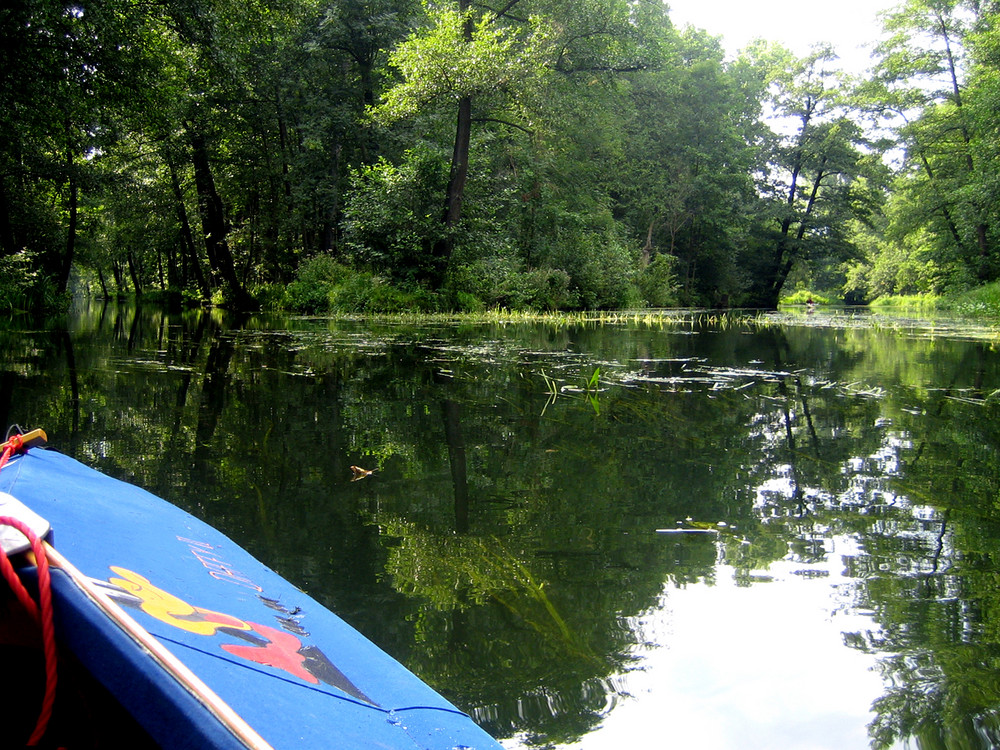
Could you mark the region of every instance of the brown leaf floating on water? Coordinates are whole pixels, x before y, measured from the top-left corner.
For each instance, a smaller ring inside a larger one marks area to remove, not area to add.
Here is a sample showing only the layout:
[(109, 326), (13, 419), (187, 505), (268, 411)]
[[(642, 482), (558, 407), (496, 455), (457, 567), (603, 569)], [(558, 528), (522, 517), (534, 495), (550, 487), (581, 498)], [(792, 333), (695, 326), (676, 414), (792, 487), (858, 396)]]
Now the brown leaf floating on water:
[(355, 465), (350, 466), (350, 468), (353, 473), (353, 477), (350, 481), (354, 482), (369, 476), (374, 473), (374, 470), (367, 470)]

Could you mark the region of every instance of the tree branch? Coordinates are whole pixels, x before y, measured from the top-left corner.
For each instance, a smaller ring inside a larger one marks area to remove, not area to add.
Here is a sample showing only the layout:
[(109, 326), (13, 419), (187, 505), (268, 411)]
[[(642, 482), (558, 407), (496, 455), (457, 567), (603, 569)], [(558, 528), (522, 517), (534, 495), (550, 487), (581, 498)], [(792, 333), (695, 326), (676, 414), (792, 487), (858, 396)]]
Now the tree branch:
[(491, 122), (517, 129), (529, 135), (533, 135), (534, 131), (531, 130), (515, 123), (500, 119), (491, 117), (476, 117), (471, 121), (479, 123)]
[[(518, 4), (522, 0), (508, 0), (507, 4), (499, 10), (493, 11), (495, 10), (490, 9), (495, 20), (506, 16), (512, 8)], [(517, 20), (526, 20), (524, 19), (514, 19)]]
[(619, 73), (640, 72), (653, 69), (653, 66), (639, 63), (628, 66), (598, 66), (576, 67), (565, 67), (558, 63), (553, 68), (556, 72), (568, 75), (575, 73), (593, 73), (598, 72)]

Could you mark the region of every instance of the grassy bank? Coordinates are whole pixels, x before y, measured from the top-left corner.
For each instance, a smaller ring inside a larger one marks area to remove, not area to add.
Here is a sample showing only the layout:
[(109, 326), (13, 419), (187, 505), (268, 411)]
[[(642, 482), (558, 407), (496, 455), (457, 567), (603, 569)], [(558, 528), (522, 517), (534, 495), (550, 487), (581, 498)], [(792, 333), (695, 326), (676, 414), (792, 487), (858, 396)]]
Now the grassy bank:
[(970, 291), (951, 299), (947, 300), (946, 309), (964, 316), (980, 317), (992, 319), (1000, 319), (1000, 282), (986, 285)]
[(840, 300), (836, 297), (813, 291), (800, 289), (789, 295), (780, 297), (779, 305), (804, 305), (808, 304), (831, 305), (840, 304)]
[(914, 295), (895, 295), (880, 297), (872, 301), (869, 306), (875, 310), (896, 311), (931, 312), (945, 309), (945, 298), (940, 295), (930, 294), (918, 294)]
[(995, 320), (1000, 318), (1000, 282), (985, 285), (969, 291), (951, 295), (936, 295), (932, 294), (888, 296), (875, 299), (870, 306), (875, 309), (888, 311), (945, 312), (962, 316)]
[[(871, 301), (869, 305), (873, 310), (885, 312), (908, 312), (924, 314), (938, 312), (960, 316), (990, 320), (1000, 320), (1000, 281), (960, 293), (944, 294), (887, 295)], [(817, 292), (806, 290), (799, 290), (793, 294), (782, 298), (781, 305), (802, 305), (811, 301), (819, 305), (840, 304), (840, 300)]]

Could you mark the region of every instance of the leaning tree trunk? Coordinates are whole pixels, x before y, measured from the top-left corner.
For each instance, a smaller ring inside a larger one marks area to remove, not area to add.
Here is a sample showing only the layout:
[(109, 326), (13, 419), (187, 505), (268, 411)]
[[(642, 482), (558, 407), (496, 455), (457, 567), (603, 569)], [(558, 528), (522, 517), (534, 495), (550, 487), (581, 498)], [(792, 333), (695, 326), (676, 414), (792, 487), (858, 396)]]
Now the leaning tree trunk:
[(195, 182), (207, 253), (212, 271), (213, 278), (219, 279), (228, 292), (230, 303), (238, 309), (246, 311), (258, 309), (259, 305), (244, 288), (236, 273), (233, 257), (226, 238), (227, 230), (222, 201), (217, 191), (209, 161), (206, 143), (201, 133), (190, 125), (187, 127), (192, 147), (192, 160), (195, 176)]
[[(169, 145), (164, 144), (163, 153), (168, 170), (174, 199), (174, 205), (181, 233), (181, 240), (184, 256), (187, 260), (186, 268), (190, 268), (199, 291), (206, 302), (210, 299), (211, 293), (202, 270), (188, 216), (183, 193), (174, 160)], [(187, 283), (186, 273), (181, 284)]]
[[(472, 110), (472, 97), (468, 95), (460, 98), (456, 124), (456, 132), (443, 220), (444, 233), (442, 238), (435, 241), (431, 253), (431, 261), (432, 269), (428, 279), (436, 286), (442, 282), (453, 248), (453, 231), (460, 221), (465, 187), (467, 182), (471, 132)], [(472, 42), (474, 24), (471, 17), (467, 17), (464, 26), (464, 37), (467, 44)], [(459, 10), (464, 13), (470, 8), (471, 0), (459, 0)]]
[(127, 265), (129, 274), (131, 279), (135, 296), (137, 299), (143, 295), (143, 289), (142, 284), (135, 262), (133, 253), (130, 249), (126, 254)]
[(470, 96), (465, 96), (460, 100), (456, 126), (456, 134), (449, 181), (444, 218), (445, 227), (450, 230), (457, 225), (461, 217), (463, 198), (468, 175), (468, 165), (471, 135), (471, 120), (472, 100)]

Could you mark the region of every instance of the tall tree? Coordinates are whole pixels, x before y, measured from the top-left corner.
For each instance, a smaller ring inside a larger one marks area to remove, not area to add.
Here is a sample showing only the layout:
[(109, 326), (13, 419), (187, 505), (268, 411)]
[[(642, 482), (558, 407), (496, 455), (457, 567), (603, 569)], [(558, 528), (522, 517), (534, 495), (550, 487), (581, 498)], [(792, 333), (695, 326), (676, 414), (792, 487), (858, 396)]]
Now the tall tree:
[(65, 290), (78, 242), (84, 193), (89, 189), (92, 157), (110, 135), (105, 112), (114, 107), (123, 108), (129, 100), (140, 99), (152, 68), (142, 42), (147, 25), (144, 12), (134, 5), (113, 0), (82, 3), (7, 3), (0, 12), (0, 257), (27, 250), (36, 254), (42, 270), (60, 290)]
[(757, 94), (747, 101), (747, 90), (752, 84), (737, 65), (726, 66), (720, 41), (689, 28), (674, 40), (672, 54), (665, 56), (659, 69), (643, 71), (630, 76), (631, 116), (624, 145), (626, 157), (617, 194), (620, 210), (641, 242), (643, 265), (661, 254), (677, 257), (684, 301), (696, 304), (719, 304), (739, 293), (739, 281), (734, 259), (747, 227), (744, 218), (753, 211), (734, 211), (734, 207), (751, 205), (756, 199), (751, 175), (757, 170), (761, 144), (753, 109)]
[[(413, 35), (393, 51), (389, 61), (400, 71), (402, 81), (386, 92), (383, 101), (374, 112), (385, 124), (415, 114), (425, 108), (447, 102), (454, 107), (455, 121), (450, 170), (441, 219), (445, 231), (426, 248), (431, 260), (427, 281), (434, 286), (441, 282), (454, 246), (454, 231), (462, 215), (462, 207), (468, 175), (474, 99), (481, 96), (514, 95), (527, 76), (527, 68), (540, 63), (534, 49), (543, 36), (538, 30), (522, 42), (516, 28), (512, 29), (500, 24), (501, 16), (493, 12), (485, 12), (478, 19), (473, 16), (470, 0), (459, 0), (456, 6), (430, 9), (428, 27)], [(503, 12), (509, 12), (519, 1), (515, 0), (506, 5)], [(496, 115), (496, 110), (483, 115)]]
[(974, 154), (977, 178), (975, 188), (983, 216), (988, 218), (988, 253), (995, 255), (998, 251), (997, 244), (1000, 239), (996, 218), (1000, 213), (1000, 154), (1000, 133), (997, 128), (997, 113), (1000, 109), (1000, 7), (995, 3), (982, 3), (975, 32), (969, 40), (971, 62), (968, 79), (966, 106), (969, 121), (975, 135)]
[(1000, 273), (990, 212), (980, 189), (988, 180), (979, 161), (978, 142), (981, 125), (990, 126), (971, 112), (966, 99), (967, 53), (971, 33), (987, 18), (986, 5), (976, 0), (908, 0), (885, 17), (886, 39), (876, 48), (877, 62), (871, 87), (876, 105), (895, 118), (897, 133), (906, 150), (907, 193), (922, 206), (925, 220), (913, 230), (930, 232), (939, 248), (938, 260), (952, 266), (954, 282), (982, 282), (997, 278)]
[(835, 56), (829, 47), (820, 47), (801, 60), (780, 49), (768, 50), (776, 74), (773, 80), (771, 106), (782, 133), (759, 188), (771, 205), (772, 224), (766, 235), (757, 238), (753, 262), (753, 278), (747, 302), (756, 306), (776, 308), (783, 285), (794, 267), (821, 255), (827, 258), (848, 257), (853, 251), (848, 235), (849, 221), (871, 214), (881, 181), (878, 155), (860, 127), (850, 117), (832, 66)]
[(536, 144), (549, 132), (571, 128), (571, 123), (545, 121), (546, 116), (559, 112), (560, 104), (551, 97), (584, 83), (574, 79), (586, 77), (594, 84), (605, 76), (638, 69), (648, 63), (636, 59), (637, 28), (630, 4), (619, 0), (589, 0), (585, 3), (569, 4), (555, 0), (512, 0), (477, 6), (463, 0), (452, 5), (429, 8), (429, 23), (393, 51), (390, 61), (400, 73), (401, 81), (387, 92), (374, 113), (385, 124), (445, 105), (452, 110), (453, 123), (449, 179), (442, 210), (443, 233), (426, 250), (434, 261), (431, 283), (441, 280), (455, 247), (458, 224), (462, 220), (470, 167), (470, 153), (474, 153), (473, 125), (482, 124), (518, 132)]

